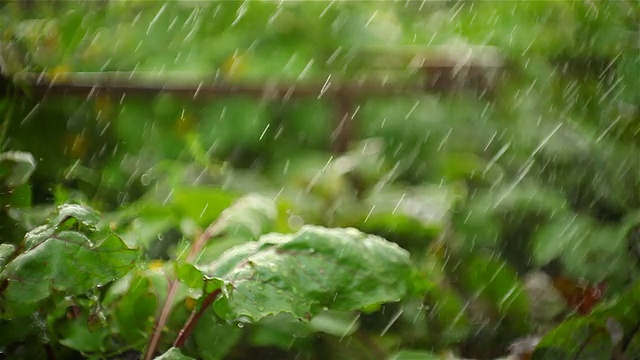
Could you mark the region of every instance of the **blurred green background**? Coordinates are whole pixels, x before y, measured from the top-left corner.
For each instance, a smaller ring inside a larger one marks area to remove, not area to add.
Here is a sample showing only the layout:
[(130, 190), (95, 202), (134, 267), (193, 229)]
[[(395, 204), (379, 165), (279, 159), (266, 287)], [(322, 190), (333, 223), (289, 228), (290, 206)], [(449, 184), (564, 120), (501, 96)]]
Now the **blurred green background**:
[[(294, 232), (304, 223), (356, 228), (383, 236), (405, 248), (435, 286), (426, 296), (362, 315), (332, 314), (307, 326), (281, 316), (244, 328), (221, 329), (221, 345), (204, 358), (362, 358), (431, 359), (446, 353), (472, 358), (502, 357), (515, 339), (558, 325), (573, 308), (560, 301), (558, 312), (534, 306), (529, 278), (543, 270), (551, 279), (569, 279), (576, 284), (607, 284), (606, 299), (613, 301), (635, 286), (639, 274), (640, 168), (640, 5), (637, 1), (437, 1), (118, 1), (0, 1), (0, 51), (5, 79), (0, 106), (3, 151), (31, 152), (37, 164), (29, 187), (3, 187), (0, 242), (18, 244), (25, 232), (40, 224), (53, 206), (66, 202), (83, 202), (105, 213), (105, 220), (130, 244), (142, 246), (148, 259), (168, 259), (176, 254), (185, 238), (190, 238), (241, 195), (256, 191), (276, 199), (281, 211), (277, 231)], [(424, 94), (353, 99), (356, 125), (348, 152), (337, 154), (330, 150), (336, 126), (336, 103), (333, 97), (294, 98), (282, 101), (239, 95), (194, 100), (168, 95), (34, 96), (28, 84), (18, 81), (23, 74), (40, 72), (50, 79), (69, 79), (71, 73), (137, 72), (147, 81), (273, 84), (380, 81), (403, 84), (422, 76), (411, 64), (412, 54), (450, 49), (460, 62), (476, 46), (492, 47), (504, 59), (505, 73), (491, 97), (465, 91), (447, 94)], [(241, 240), (231, 238), (204, 249), (212, 259)], [(550, 342), (550, 346), (568, 357), (572, 350)]]

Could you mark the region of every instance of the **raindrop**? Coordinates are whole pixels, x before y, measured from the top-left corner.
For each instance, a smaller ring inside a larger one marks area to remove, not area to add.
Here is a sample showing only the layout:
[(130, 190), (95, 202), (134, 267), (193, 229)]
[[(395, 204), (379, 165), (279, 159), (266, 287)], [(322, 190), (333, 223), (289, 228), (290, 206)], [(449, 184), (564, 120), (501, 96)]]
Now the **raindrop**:
[(390, 321), (381, 332), (380, 335), (380, 336), (384, 336), (386, 333), (393, 325), (399, 318), (402, 314), (403, 313), (403, 309), (399, 309), (392, 317)]
[(143, 186), (147, 186), (149, 185), (151, 180), (149, 175), (145, 173), (140, 177), (140, 181)]
[(377, 15), (378, 14), (378, 10), (375, 10), (374, 12), (367, 22), (366, 21), (365, 28), (369, 26), (370, 24), (374, 19)]
[(297, 79), (298, 81), (304, 79), (308, 73), (314, 62), (314, 59), (312, 59), (308, 61), (305, 67), (300, 74)]
[(230, 26), (233, 27), (235, 27), (239, 22), (246, 14), (248, 9), (248, 2), (246, 1), (244, 1), (238, 9), (237, 11), (237, 15), (236, 17)]
[(268, 130), (271, 124), (267, 124), (260, 136), (259, 139), (260, 140), (262, 140), (264, 136)]
[(293, 215), (288, 218), (288, 225), (293, 231), (300, 229), (304, 224), (304, 220), (301, 216), (295, 215)]
[(366, 223), (369, 219), (373, 212), (375, 208), (375, 205), (373, 205), (365, 218), (363, 222)]
[(395, 214), (399, 208), (403, 201), (406, 196), (406, 193), (403, 193), (401, 197), (396, 206), (392, 212), (392, 214), (396, 215)]

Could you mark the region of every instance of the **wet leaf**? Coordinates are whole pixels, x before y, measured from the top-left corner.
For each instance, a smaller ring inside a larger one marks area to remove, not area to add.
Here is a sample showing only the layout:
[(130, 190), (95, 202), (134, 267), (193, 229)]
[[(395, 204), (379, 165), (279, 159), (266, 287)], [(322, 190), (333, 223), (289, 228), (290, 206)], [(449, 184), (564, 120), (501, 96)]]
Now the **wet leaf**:
[(155, 360), (196, 360), (192, 358), (182, 354), (182, 353), (179, 348), (172, 347), (163, 354), (155, 358)]
[[(224, 280), (227, 284), (223, 289), (223, 295), (214, 305), (217, 313), (222, 317), (228, 319), (248, 318), (255, 321), (266, 316), (286, 312), (302, 319), (309, 319), (325, 307), (337, 310), (356, 310), (372, 304), (396, 301), (400, 300), (412, 290), (414, 271), (407, 252), (381, 238), (364, 234), (354, 229), (329, 229), (312, 226), (306, 226), (294, 235), (282, 235), (274, 234), (265, 236), (258, 242), (239, 246), (226, 252), (212, 269), (210, 275)], [(372, 269), (371, 263), (378, 265)]]
[(57, 230), (70, 230), (74, 229), (83, 230), (83, 227), (91, 231), (95, 231), (100, 219), (98, 213), (87, 207), (74, 204), (63, 204), (58, 209), (58, 214), (53, 221), (51, 225)]
[(8, 261), (13, 254), (15, 250), (15, 246), (11, 244), (0, 244), (0, 271)]
[[(35, 229), (26, 235), (27, 250), (8, 263), (0, 275), (0, 279), (8, 283), (4, 294), (7, 308), (19, 313), (25, 309), (50, 295), (52, 291), (64, 292), (73, 295), (82, 293), (98, 286), (104, 285), (123, 276), (135, 265), (135, 261), (139, 256), (138, 250), (130, 248), (114, 233), (94, 231), (93, 225), (98, 216), (91, 209), (78, 206), (64, 206), (59, 208), (59, 214), (53, 222)], [(85, 233), (66, 230), (75, 227), (75, 224), (86, 224)]]

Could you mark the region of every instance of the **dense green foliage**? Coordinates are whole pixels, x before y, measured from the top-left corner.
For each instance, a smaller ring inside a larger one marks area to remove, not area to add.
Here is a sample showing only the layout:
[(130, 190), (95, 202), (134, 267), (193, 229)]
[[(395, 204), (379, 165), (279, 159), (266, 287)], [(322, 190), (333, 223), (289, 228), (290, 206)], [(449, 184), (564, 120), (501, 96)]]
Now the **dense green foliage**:
[[(0, 83), (1, 150), (0, 171), (0, 358), (121, 358), (200, 359), (295, 358), (432, 359), (457, 357), (491, 359), (513, 354), (542, 359), (636, 357), (640, 350), (638, 299), (640, 267), (640, 9), (638, 1), (568, 2), (553, 1), (499, 2), (480, 1), (406, 2), (354, 1), (119, 1), (81, 2), (63, 1), (0, 1), (0, 64), (8, 83)], [(336, 134), (336, 97), (320, 95), (279, 101), (246, 95), (202, 99), (130, 93), (120, 97), (91, 93), (86, 96), (34, 95), (27, 75), (37, 73), (50, 80), (132, 72), (140, 85), (159, 80), (174, 84), (216, 82), (265, 85), (373, 81), (395, 84), (413, 83), (420, 75), (415, 56), (437, 49), (463, 62), (466, 56), (490, 53), (504, 59), (505, 74), (489, 96), (468, 91), (352, 99), (357, 125), (346, 153), (329, 151)]]

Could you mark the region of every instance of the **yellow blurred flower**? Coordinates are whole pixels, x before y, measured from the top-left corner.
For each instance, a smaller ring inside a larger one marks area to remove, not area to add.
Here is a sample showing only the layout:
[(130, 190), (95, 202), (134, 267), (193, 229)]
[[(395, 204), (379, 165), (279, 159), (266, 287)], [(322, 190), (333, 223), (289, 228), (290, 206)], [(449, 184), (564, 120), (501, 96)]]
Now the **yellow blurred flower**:
[(51, 80), (62, 80), (64, 81), (69, 79), (71, 71), (70, 67), (64, 64), (60, 64), (50, 69), (46, 74), (48, 79)]
[(222, 71), (223, 75), (227, 78), (234, 79), (241, 77), (246, 70), (246, 63), (247, 61), (246, 56), (236, 52), (230, 56), (223, 62), (222, 67)]
[(184, 303), (187, 310), (192, 311), (195, 309), (196, 304), (196, 300), (192, 298), (188, 297), (189, 298), (186, 298)]

